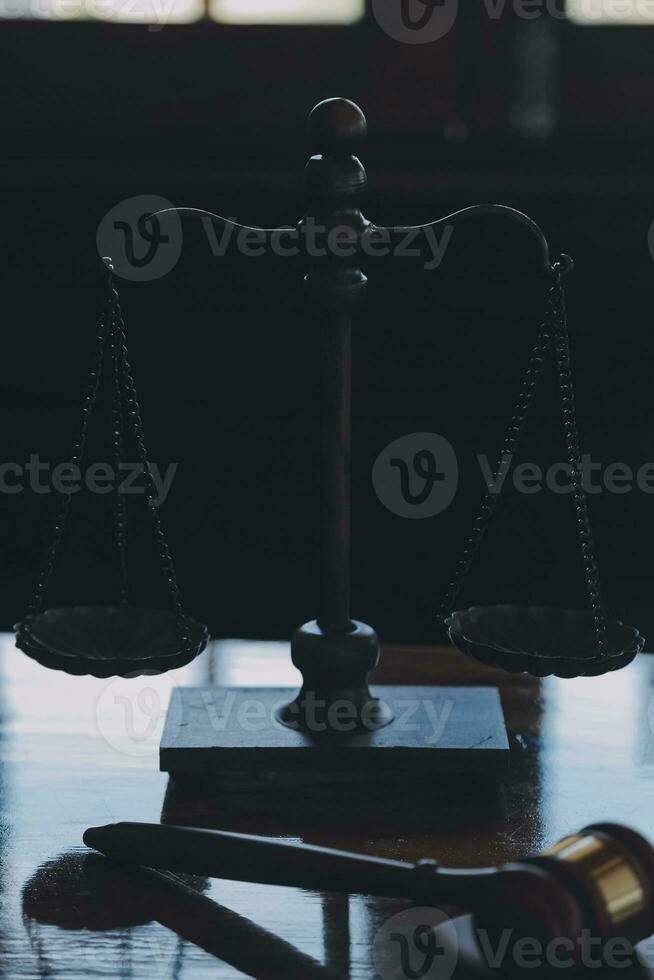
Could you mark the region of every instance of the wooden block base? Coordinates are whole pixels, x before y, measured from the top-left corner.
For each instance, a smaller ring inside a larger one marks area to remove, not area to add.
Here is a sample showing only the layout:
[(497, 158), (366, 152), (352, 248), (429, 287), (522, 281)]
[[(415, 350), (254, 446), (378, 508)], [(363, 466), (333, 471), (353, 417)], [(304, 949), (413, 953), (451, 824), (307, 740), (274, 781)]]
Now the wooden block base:
[(390, 706), (396, 718), (389, 726), (367, 733), (329, 735), (293, 730), (276, 721), (276, 710), (295, 696), (294, 689), (198, 687), (174, 689), (160, 746), (160, 768), (181, 783), (237, 772), (306, 771), (326, 774), (396, 772), (423, 776), (433, 772), (461, 772), (507, 768), (509, 756), (508, 740), (498, 690), (490, 687), (462, 687), (375, 686), (371, 692)]

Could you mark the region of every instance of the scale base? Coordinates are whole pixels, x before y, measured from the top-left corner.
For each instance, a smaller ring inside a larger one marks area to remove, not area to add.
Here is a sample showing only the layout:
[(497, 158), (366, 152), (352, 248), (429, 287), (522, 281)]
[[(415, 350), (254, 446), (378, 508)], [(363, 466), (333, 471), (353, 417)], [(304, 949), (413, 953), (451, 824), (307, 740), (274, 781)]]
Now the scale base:
[(227, 773), (296, 771), (321, 773), (329, 780), (329, 774), (394, 772), (422, 777), (441, 772), (469, 772), (507, 769), (509, 760), (509, 745), (498, 689), (489, 687), (377, 686), (372, 687), (372, 694), (390, 707), (396, 719), (390, 724), (370, 732), (347, 734), (347, 720), (342, 721), (343, 732), (329, 735), (290, 728), (276, 720), (279, 709), (298, 693), (292, 688), (268, 688), (183, 687), (174, 689), (160, 745), (160, 768), (182, 786), (202, 784)]

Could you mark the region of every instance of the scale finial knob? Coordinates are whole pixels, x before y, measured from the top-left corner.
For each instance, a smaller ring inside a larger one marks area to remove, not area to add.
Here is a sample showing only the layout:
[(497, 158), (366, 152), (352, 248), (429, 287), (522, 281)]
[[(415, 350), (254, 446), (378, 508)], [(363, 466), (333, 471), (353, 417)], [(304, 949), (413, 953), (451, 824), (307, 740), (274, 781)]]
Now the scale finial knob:
[(322, 153), (354, 153), (365, 137), (367, 130), (366, 118), (361, 109), (352, 101), (342, 98), (331, 98), (316, 104), (309, 117), (309, 132), (312, 144), (316, 150)]

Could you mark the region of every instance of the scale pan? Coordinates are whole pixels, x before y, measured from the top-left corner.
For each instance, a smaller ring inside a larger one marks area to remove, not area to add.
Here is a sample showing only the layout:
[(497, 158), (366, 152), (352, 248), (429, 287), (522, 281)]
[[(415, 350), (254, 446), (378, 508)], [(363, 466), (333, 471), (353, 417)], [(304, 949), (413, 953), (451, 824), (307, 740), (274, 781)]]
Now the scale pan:
[(16, 626), (16, 646), (44, 666), (76, 675), (90, 675), (102, 677), (160, 673), (188, 664), (205, 648), (208, 641), (208, 628), (187, 616), (180, 617), (190, 636), (188, 644), (182, 645), (177, 615), (164, 610), (122, 606), (80, 606), (52, 609), (27, 618)]
[(452, 613), (445, 622), (451, 642), (460, 650), (486, 665), (501, 668), (513, 673), (526, 673), (539, 677), (554, 675), (564, 678), (599, 675), (627, 666), (643, 648), (645, 640), (636, 629), (625, 625), (618, 620), (608, 620), (606, 624), (608, 655), (602, 660), (598, 654), (591, 613), (550, 607), (498, 605), (474, 607)]

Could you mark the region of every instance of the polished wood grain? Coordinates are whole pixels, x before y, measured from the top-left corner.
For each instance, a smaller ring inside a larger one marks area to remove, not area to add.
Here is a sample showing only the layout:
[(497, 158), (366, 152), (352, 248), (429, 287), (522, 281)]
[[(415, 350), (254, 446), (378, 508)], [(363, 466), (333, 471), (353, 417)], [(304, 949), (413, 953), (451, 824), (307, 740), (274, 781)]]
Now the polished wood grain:
[[(595, 679), (535, 681), (484, 669), (451, 650), (387, 648), (374, 683), (499, 685), (511, 741), (512, 767), (503, 777), (453, 777), (395, 787), (348, 781), (328, 792), (312, 782), (226, 779), (212, 794), (176, 791), (158, 769), (158, 746), (166, 707), (174, 685), (295, 685), (300, 677), (289, 662), (287, 644), (229, 641), (215, 644), (192, 665), (163, 677), (107, 681), (70, 677), (43, 669), (14, 648), (12, 637), (4, 636), (0, 645), (0, 977), (198, 979), (206, 977), (336, 977), (369, 980), (378, 976), (371, 958), (375, 937), (392, 916), (408, 908), (401, 900), (309, 892), (291, 888), (191, 879), (181, 884), (153, 872), (125, 871), (98, 857), (89, 861), (80, 839), (86, 826), (125, 820), (181, 822), (254, 832), (409, 860), (430, 856), (459, 866), (497, 864), (546, 847), (567, 833), (599, 820), (625, 822), (654, 840), (654, 658), (644, 655), (622, 672)], [(615, 972), (621, 976), (654, 976), (647, 969)], [(654, 961), (654, 943), (642, 952)]]

